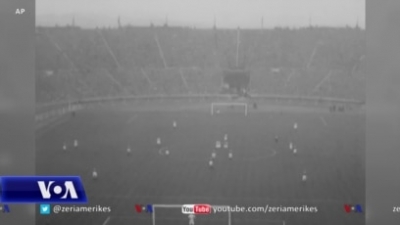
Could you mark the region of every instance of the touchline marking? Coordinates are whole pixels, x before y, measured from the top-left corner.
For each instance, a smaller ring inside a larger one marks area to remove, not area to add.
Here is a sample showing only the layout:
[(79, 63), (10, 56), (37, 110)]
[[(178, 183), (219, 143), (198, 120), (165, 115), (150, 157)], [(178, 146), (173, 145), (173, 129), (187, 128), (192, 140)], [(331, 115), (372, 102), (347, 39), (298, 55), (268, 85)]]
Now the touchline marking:
[(105, 221), (104, 221), (102, 225), (107, 225), (110, 220), (110, 216), (109, 215)]

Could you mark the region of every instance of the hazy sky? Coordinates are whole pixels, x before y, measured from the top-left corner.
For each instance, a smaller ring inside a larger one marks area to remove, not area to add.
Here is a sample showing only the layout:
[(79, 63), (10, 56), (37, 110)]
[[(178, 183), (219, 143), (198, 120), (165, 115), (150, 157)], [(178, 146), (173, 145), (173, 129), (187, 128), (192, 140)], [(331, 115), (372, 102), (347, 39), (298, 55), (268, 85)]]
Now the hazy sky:
[(203, 27), (211, 27), (215, 16), (218, 27), (242, 27), (257, 28), (261, 27), (261, 18), (263, 17), (265, 27), (284, 26), (308, 26), (310, 19), (312, 24), (334, 26), (355, 25), (358, 19), (360, 27), (365, 27), (365, 0), (36, 0), (36, 25), (61, 25), (70, 24), (74, 16), (76, 25), (85, 27), (106, 26), (117, 26), (117, 16), (121, 16), (121, 24), (143, 25), (147, 26), (152, 22), (156, 25), (162, 25), (168, 17), (169, 25), (177, 25)]

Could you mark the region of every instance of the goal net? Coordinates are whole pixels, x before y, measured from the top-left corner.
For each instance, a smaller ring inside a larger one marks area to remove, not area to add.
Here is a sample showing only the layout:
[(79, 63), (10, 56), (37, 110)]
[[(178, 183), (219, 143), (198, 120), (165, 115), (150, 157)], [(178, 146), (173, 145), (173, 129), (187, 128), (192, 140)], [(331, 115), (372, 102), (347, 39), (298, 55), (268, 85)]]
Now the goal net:
[(241, 102), (217, 102), (215, 103), (211, 103), (211, 115), (213, 115), (223, 113), (243, 113), (246, 117), (248, 114), (248, 107), (247, 103)]

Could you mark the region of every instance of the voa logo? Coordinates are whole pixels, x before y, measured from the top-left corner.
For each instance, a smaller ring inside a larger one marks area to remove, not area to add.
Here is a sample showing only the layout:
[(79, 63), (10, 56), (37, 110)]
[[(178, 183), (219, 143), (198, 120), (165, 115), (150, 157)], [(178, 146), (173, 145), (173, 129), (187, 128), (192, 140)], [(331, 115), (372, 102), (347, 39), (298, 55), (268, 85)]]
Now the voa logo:
[[(56, 196), (61, 196), (58, 198), (63, 199), (78, 199), (77, 191), (76, 190), (73, 182), (71, 181), (66, 181), (62, 184), (57, 183), (59, 182), (51, 181), (46, 182), (44, 181), (37, 181), (43, 199), (51, 199), (55, 197)], [(54, 194), (55, 196), (52, 195)]]
[(80, 177), (76, 176), (6, 176), (0, 177), (0, 181), (2, 192), (0, 196), (0, 202), (5, 203), (41, 203), (39, 204), (48, 203), (87, 203), (87, 197)]

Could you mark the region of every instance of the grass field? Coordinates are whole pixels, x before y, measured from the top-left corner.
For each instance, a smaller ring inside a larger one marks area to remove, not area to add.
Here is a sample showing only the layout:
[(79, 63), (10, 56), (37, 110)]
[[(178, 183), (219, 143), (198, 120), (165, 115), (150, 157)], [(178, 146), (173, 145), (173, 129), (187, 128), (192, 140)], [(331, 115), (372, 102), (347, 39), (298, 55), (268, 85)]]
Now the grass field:
[[(364, 204), (365, 173), (364, 169), (365, 115), (353, 112), (331, 113), (326, 110), (300, 110), (284, 109), (280, 111), (264, 110), (262, 105), (257, 109), (250, 109), (247, 117), (242, 110), (238, 109), (213, 115), (207, 110), (183, 110), (177, 106), (175, 110), (138, 110), (132, 107), (114, 105), (87, 109), (79, 112), (73, 117), (37, 137), (37, 173), (43, 175), (78, 175), (82, 177), (90, 205), (111, 206), (112, 213), (83, 214), (62, 214), (37, 217), (38, 224), (113, 225), (152, 224), (152, 214), (135, 212), (135, 204), (178, 204), (207, 203), (212, 205), (249, 206), (318, 206), (318, 213), (231, 213), (231, 224), (261, 225), (274, 224), (297, 225), (364, 224), (364, 214), (344, 213), (343, 204)], [(187, 215), (182, 214), (180, 208), (156, 208), (154, 216), (157, 224), (171, 225), (188, 224)], [(207, 165), (217, 140), (222, 141), (224, 134), (228, 134), (229, 149), (233, 151), (233, 160), (228, 159), (228, 149), (218, 149), (213, 169)], [(196, 217), (196, 224), (228, 224), (229, 216), (225, 213)], [(95, 180), (90, 176), (94, 167), (99, 172), (99, 178)], [(289, 148), (290, 141), (299, 150), (295, 156)], [(159, 150), (166, 146), (170, 152), (169, 157)], [(308, 177), (307, 182), (302, 182), (301, 177), (305, 170)], [(72, 147), (74, 138), (80, 142), (78, 147)], [(161, 138), (161, 147), (156, 144), (157, 136)], [(131, 156), (125, 151), (129, 146), (132, 150)], [(295, 122), (299, 125), (297, 130), (292, 129)], [(68, 151), (61, 150), (65, 142)], [(172, 125), (174, 120), (178, 123), (176, 129)], [(274, 136), (279, 136), (279, 141), (275, 143)]]

